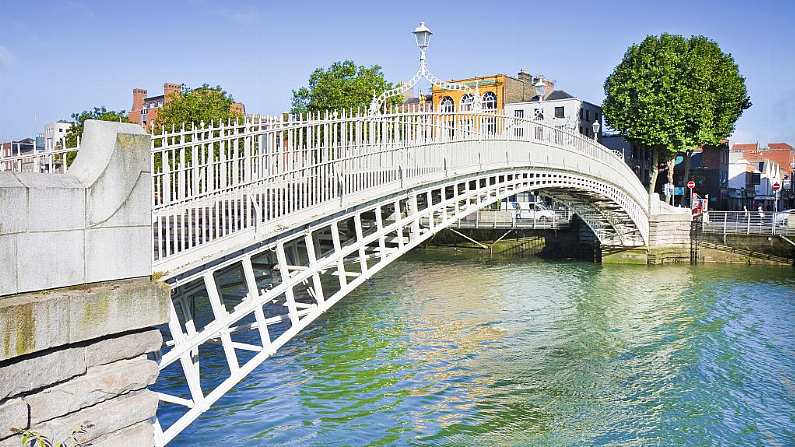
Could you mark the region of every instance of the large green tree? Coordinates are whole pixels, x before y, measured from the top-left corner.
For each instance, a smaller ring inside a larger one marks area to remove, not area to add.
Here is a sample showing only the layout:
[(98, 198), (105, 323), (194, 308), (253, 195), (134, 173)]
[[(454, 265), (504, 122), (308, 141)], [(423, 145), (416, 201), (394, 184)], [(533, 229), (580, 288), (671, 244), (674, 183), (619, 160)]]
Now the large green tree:
[[(346, 60), (333, 63), (328, 69), (318, 68), (311, 74), (308, 85), (293, 91), (293, 95), (291, 113), (300, 113), (315, 112), (327, 110), (367, 108), (374, 96), (394, 87), (392, 83), (386, 81), (379, 65), (375, 65), (370, 67), (358, 66), (351, 60)], [(401, 101), (400, 97), (393, 97), (388, 102), (393, 105)]]
[(87, 110), (82, 112), (72, 114), (71, 117), (74, 123), (68, 130), (66, 134), (66, 144), (67, 148), (72, 148), (77, 146), (78, 138), (82, 137), (85, 121), (90, 119), (107, 121), (124, 122), (128, 121), (127, 113), (123, 110), (117, 111), (109, 110), (104, 106), (101, 107), (95, 107), (91, 110)]
[(716, 145), (733, 132), (735, 123), (745, 109), (751, 106), (744, 81), (731, 55), (724, 53), (714, 41), (702, 36), (685, 37), (678, 35), (663, 34), (659, 36), (648, 36), (641, 43), (630, 46), (620, 63), (606, 80), (604, 87), (606, 98), (603, 104), (603, 112), (608, 125), (618, 131), (630, 141), (650, 151), (652, 160), (649, 193), (654, 192), (660, 162), (668, 162), (668, 181), (673, 183), (673, 162), (675, 153), (691, 151), (703, 145)]
[[(120, 122), (128, 122), (128, 117), (126, 111), (122, 110), (118, 111), (109, 110), (104, 106), (100, 107), (94, 107), (92, 110), (88, 110), (77, 113), (73, 113), (71, 117), (74, 123), (67, 131), (65, 139), (66, 144), (66, 148), (72, 148), (77, 147), (79, 139), (81, 138), (84, 130), (84, 125), (85, 121), (91, 119), (96, 120)], [(71, 164), (77, 154), (76, 150), (66, 154), (67, 166)]]
[(169, 129), (173, 127), (179, 129), (183, 124), (188, 128), (194, 123), (198, 126), (201, 122), (208, 123), (221, 121), (226, 122), (230, 120), (243, 119), (242, 115), (234, 112), (231, 107), (234, 102), (233, 97), (226, 92), (219, 86), (210, 87), (207, 83), (197, 88), (192, 89), (184, 86), (181, 92), (172, 93), (172, 95), (159, 111), (155, 123), (155, 132), (162, 128)]

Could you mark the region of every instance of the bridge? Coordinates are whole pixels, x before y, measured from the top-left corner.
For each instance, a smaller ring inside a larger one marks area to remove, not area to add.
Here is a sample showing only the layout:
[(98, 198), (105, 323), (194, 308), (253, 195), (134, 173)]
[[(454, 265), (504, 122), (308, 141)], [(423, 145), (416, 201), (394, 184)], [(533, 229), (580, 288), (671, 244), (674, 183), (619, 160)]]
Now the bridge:
[[(665, 236), (654, 224), (667, 216), (684, 216), (649, 194), (617, 153), (571, 130), (475, 107), (470, 111), (448, 112), (425, 110), (418, 106), (386, 107), (377, 106), (368, 110), (343, 110), (284, 117), (252, 116), (238, 122), (193, 123), (148, 134), (136, 126), (88, 121), (73, 166), (55, 160), (69, 151), (49, 155), (49, 160), (12, 160), (5, 166), (46, 166), (49, 173), (19, 174), (19, 181), (50, 176), (61, 186), (91, 183), (85, 203), (105, 212), (96, 222), (134, 221), (134, 232), (114, 232), (114, 242), (101, 249), (85, 249), (84, 276), (26, 283), (18, 278), (29, 264), (17, 263), (12, 287), (4, 287), (0, 294), (16, 294), (83, 283), (151, 274), (171, 287), (162, 349), (156, 353), (161, 382), (181, 383), (182, 393), (158, 391), (158, 421), (154, 425), (155, 444), (166, 445), (246, 376), (341, 299), (398, 258), (445, 228), (459, 226), (468, 216), (510, 196), (533, 190), (561, 203), (587, 225), (603, 248), (633, 250), (664, 243)], [(123, 254), (138, 261), (134, 268), (101, 266), (102, 261)], [(210, 357), (223, 357), (224, 372), (202, 370), (202, 364)], [(126, 174), (112, 178), (96, 166), (110, 166)], [(107, 257), (89, 261), (89, 252)], [(119, 198), (112, 205), (102, 202), (110, 196)], [(25, 245), (16, 245), (17, 254), (26, 250)], [(689, 212), (684, 219), (689, 229)]]

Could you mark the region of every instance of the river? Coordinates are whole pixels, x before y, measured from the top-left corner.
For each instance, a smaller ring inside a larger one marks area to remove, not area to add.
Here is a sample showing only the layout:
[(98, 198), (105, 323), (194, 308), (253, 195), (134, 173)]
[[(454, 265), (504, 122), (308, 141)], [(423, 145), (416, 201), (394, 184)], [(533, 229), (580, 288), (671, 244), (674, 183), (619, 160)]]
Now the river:
[(297, 446), (380, 445), (508, 446), (652, 445), (795, 446), (795, 271), (791, 268), (755, 266), (629, 266), (529, 259), (486, 259), (446, 249), (418, 250), (395, 262), (326, 313), (252, 373), (175, 440), (172, 446)]

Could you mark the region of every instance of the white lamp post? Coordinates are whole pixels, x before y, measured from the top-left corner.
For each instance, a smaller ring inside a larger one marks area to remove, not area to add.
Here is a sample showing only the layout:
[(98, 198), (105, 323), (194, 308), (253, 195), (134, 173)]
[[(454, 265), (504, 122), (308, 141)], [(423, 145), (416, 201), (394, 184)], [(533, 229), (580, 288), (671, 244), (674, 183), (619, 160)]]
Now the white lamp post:
[(598, 118), (597, 120), (595, 120), (592, 126), (592, 128), (594, 135), (594, 140), (597, 141), (598, 131), (599, 133), (600, 125)]
[(379, 96), (374, 96), (370, 104), (369, 113), (372, 117), (380, 114), (381, 105), (389, 98), (396, 96), (402, 95), (415, 87), (420, 80), (424, 78), (434, 86), (449, 90), (457, 90), (473, 96), (472, 107), (472, 111), (477, 113), (481, 110), (482, 104), (482, 99), (478, 89), (462, 84), (443, 81), (430, 73), (426, 63), (426, 52), (429, 45), (432, 32), (422, 21), (412, 33), (414, 34), (417, 46), (420, 50), (420, 67), (413, 77), (408, 81), (404, 83), (400, 83), (397, 87), (383, 92)]
[(535, 95), (539, 97), (539, 101), (543, 101), (544, 97), (545, 89), (545, 85), (542, 78), (539, 77), (539, 78), (535, 84), (533, 84)]
[(426, 61), (426, 51), (429, 45), (431, 35), (433, 34), (430, 29), (426, 26), (424, 22), (421, 22), (418, 27), (417, 26), (413, 32), (415, 36), (416, 43), (421, 52), (420, 61)]

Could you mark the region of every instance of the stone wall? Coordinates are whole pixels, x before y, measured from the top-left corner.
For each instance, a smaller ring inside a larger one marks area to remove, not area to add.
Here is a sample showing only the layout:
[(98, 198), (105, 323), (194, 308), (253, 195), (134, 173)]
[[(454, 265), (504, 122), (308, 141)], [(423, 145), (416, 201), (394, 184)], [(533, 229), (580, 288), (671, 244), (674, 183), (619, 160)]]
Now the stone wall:
[(0, 172), (0, 224), (0, 296), (4, 295), (121, 278), (137, 277), (151, 274), (151, 198), (150, 139), (139, 126), (132, 124), (87, 120), (81, 148), (67, 174)]
[(170, 293), (166, 285), (152, 281), (150, 138), (138, 125), (88, 120), (85, 124), (83, 143), (68, 174), (0, 172), (0, 320), (0, 447), (22, 445), (19, 430), (30, 430), (54, 442), (71, 441), (72, 434), (80, 445), (149, 447), (154, 444), (153, 418), (158, 404), (157, 395), (147, 389), (158, 376), (158, 365), (146, 356), (161, 349), (162, 339), (157, 326), (167, 322)]
[(169, 292), (167, 288), (146, 278), (137, 278), (48, 291), (20, 294), (0, 300), (0, 333), (2, 344), (0, 359), (0, 447), (21, 446), (21, 436), (12, 429), (28, 429), (55, 441), (68, 440), (74, 431), (78, 441), (96, 446), (153, 446), (153, 428), (151, 422), (158, 404), (157, 396), (146, 388), (155, 382), (158, 372), (157, 363), (147, 358), (147, 354), (159, 351), (162, 343), (160, 331), (152, 327), (167, 321)]

